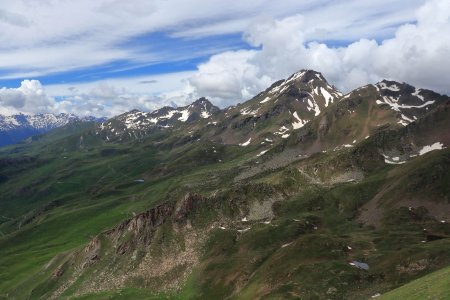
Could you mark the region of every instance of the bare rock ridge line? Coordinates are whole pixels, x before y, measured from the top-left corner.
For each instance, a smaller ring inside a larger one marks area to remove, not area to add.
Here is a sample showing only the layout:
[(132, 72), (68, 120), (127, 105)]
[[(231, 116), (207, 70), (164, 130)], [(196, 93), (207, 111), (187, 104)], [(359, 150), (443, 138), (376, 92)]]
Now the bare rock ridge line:
[[(108, 120), (96, 126), (94, 133), (107, 142), (123, 142), (131, 140), (141, 140), (155, 132), (174, 131), (183, 131), (186, 138), (186, 131), (196, 140), (206, 134), (208, 138), (220, 143), (247, 146), (263, 141), (265, 138), (279, 140), (287, 139), (293, 134), (329, 111), (331, 106), (340, 107), (341, 113), (354, 113), (362, 103), (369, 103), (374, 120), (372, 124), (366, 124), (365, 130), (366, 134), (371, 127), (383, 125), (387, 117), (394, 119), (399, 126), (405, 126), (412, 123), (448, 98), (428, 90), (413, 87), (405, 83), (385, 80), (356, 89), (344, 95), (333, 86), (328, 83), (321, 73), (311, 70), (300, 70), (284, 80), (279, 80), (265, 90), (246, 102), (225, 108), (221, 110), (206, 99), (201, 98), (187, 106), (177, 108), (165, 107), (150, 113), (134, 110)], [(327, 120), (322, 118), (321, 130), (326, 130)]]
[[(112, 240), (114, 244), (117, 244), (116, 254), (124, 254), (132, 248), (132, 244), (146, 244), (150, 242), (154, 232), (157, 228), (170, 220), (176, 223), (180, 224), (186, 221), (186, 217), (197, 207), (208, 199), (200, 194), (187, 194), (178, 204), (173, 201), (166, 202), (124, 221), (115, 227), (100, 234), (105, 236)], [(95, 237), (88, 245), (85, 249), (85, 252), (90, 254), (86, 257), (91, 261), (92, 253), (98, 252), (100, 247), (95, 246), (100, 243), (98, 237)], [(132, 233), (134, 237), (133, 239), (121, 244), (120, 239), (129, 233)]]
[[(188, 194), (180, 200), (165, 202), (122, 222), (116, 226), (99, 234), (91, 239), (83, 249), (75, 252), (67, 257), (63, 262), (56, 265), (52, 275), (55, 281), (65, 275), (71, 276), (52, 294), (51, 299), (56, 299), (75, 282), (82, 274), (98, 264), (102, 264), (101, 268), (105, 268), (94, 282), (85, 282), (76, 295), (82, 295), (88, 292), (102, 291), (106, 288), (117, 288), (123, 285), (128, 278), (139, 274), (149, 276), (148, 265), (155, 269), (151, 276), (161, 276), (179, 266), (187, 267), (185, 274), (173, 282), (175, 286), (170, 283), (167, 287), (172, 289), (181, 283), (185, 275), (189, 275), (191, 269), (198, 261), (197, 247), (203, 243), (204, 235), (197, 232), (193, 232), (187, 220), (188, 216), (200, 206), (206, 203), (209, 199), (199, 194)], [(146, 255), (140, 258), (136, 256), (139, 249), (147, 249), (153, 245), (155, 233), (165, 224), (171, 224), (186, 237), (185, 247), (177, 248), (173, 244), (172, 249), (167, 249), (167, 256), (171, 250), (174, 257), (163, 263), (160, 257), (153, 257), (152, 250), (146, 250)], [(113, 264), (116, 259), (122, 259), (129, 260), (130, 266), (115, 271), (113, 276), (109, 273), (117, 267)], [(46, 268), (55, 263), (56, 256)], [(68, 264), (72, 265), (72, 271), (68, 270)], [(103, 288), (99, 288), (98, 284), (102, 284)], [(158, 286), (159, 291), (164, 287)], [(130, 267), (137, 264), (137, 268)], [(108, 250), (111, 246), (113, 251)]]

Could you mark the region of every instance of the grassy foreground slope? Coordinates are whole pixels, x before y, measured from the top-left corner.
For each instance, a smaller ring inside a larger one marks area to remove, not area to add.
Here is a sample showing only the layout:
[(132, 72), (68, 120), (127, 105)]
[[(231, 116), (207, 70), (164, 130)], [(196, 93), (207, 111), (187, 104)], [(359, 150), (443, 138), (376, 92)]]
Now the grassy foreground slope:
[(418, 279), (411, 282), (401, 287), (391, 291), (381, 296), (379, 299), (393, 300), (396, 299), (407, 299), (416, 300), (423, 299), (450, 299), (450, 266), (441, 270), (437, 271)]

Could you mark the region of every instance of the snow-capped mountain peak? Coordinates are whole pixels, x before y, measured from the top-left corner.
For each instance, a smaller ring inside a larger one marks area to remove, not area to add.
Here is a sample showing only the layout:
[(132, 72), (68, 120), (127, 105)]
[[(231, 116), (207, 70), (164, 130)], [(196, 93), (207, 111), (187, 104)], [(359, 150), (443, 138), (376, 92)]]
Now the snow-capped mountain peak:
[(0, 115), (0, 146), (2, 146), (18, 142), (30, 136), (43, 133), (55, 128), (64, 126), (70, 123), (77, 122), (93, 122), (103, 120), (92, 116), (86, 117), (79, 117), (73, 114), (62, 113), (58, 114), (44, 113), (32, 115), (20, 113), (15, 115), (5, 116), (7, 115)]
[(218, 113), (220, 109), (212, 104), (210, 101), (203, 97), (186, 106), (176, 108), (167, 106), (152, 112), (144, 112), (137, 110), (133, 110), (99, 124), (96, 130), (96, 134), (101, 136), (108, 141), (115, 139), (121, 140), (125, 138), (138, 138), (146, 135), (147, 132), (157, 129), (172, 128), (178, 124), (195, 122), (201, 119), (206, 119)]
[(19, 127), (27, 127), (37, 129), (47, 130), (66, 125), (71, 122), (80, 121), (96, 121), (100, 119), (93, 117), (79, 117), (73, 114), (60, 113), (60, 114), (43, 113), (34, 115), (21, 113), (14, 115), (7, 116), (3, 115), (0, 115), (0, 131), (5, 131), (18, 128)]

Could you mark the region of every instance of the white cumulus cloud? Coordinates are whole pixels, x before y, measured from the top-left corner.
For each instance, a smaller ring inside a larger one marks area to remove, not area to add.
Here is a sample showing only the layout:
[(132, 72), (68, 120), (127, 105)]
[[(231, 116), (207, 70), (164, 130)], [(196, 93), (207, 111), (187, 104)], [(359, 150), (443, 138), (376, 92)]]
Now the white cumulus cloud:
[(145, 111), (151, 111), (166, 105), (174, 106), (187, 104), (195, 100), (196, 94), (191, 86), (187, 83), (186, 78), (192, 75), (191, 71), (172, 74), (134, 78), (108, 80), (74, 85), (68, 84), (50, 85), (44, 88), (38, 80), (23, 80), (19, 88), (0, 88), (0, 114), (10, 115), (20, 113), (32, 114), (41, 113), (73, 113), (77, 115), (89, 115), (107, 117), (111, 117), (133, 109), (139, 109)]
[(23, 80), (19, 88), (0, 88), (0, 101), (1, 113), (8, 114), (21, 112), (32, 113), (46, 112), (51, 111), (54, 107), (54, 100), (47, 96), (40, 82), (36, 80)]

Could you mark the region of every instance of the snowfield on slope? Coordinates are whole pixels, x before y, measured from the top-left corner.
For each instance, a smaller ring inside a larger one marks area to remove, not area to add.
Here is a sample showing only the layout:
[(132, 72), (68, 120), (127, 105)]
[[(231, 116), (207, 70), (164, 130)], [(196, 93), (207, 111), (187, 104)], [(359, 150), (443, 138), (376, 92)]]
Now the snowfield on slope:
[(419, 151), (419, 155), (423, 155), (429, 152), (436, 150), (440, 150), (445, 149), (444, 145), (440, 142), (433, 143), (435, 144), (425, 146)]
[(239, 146), (245, 147), (249, 145), (251, 141), (252, 138), (249, 138), (246, 142), (242, 143), (239, 144)]

